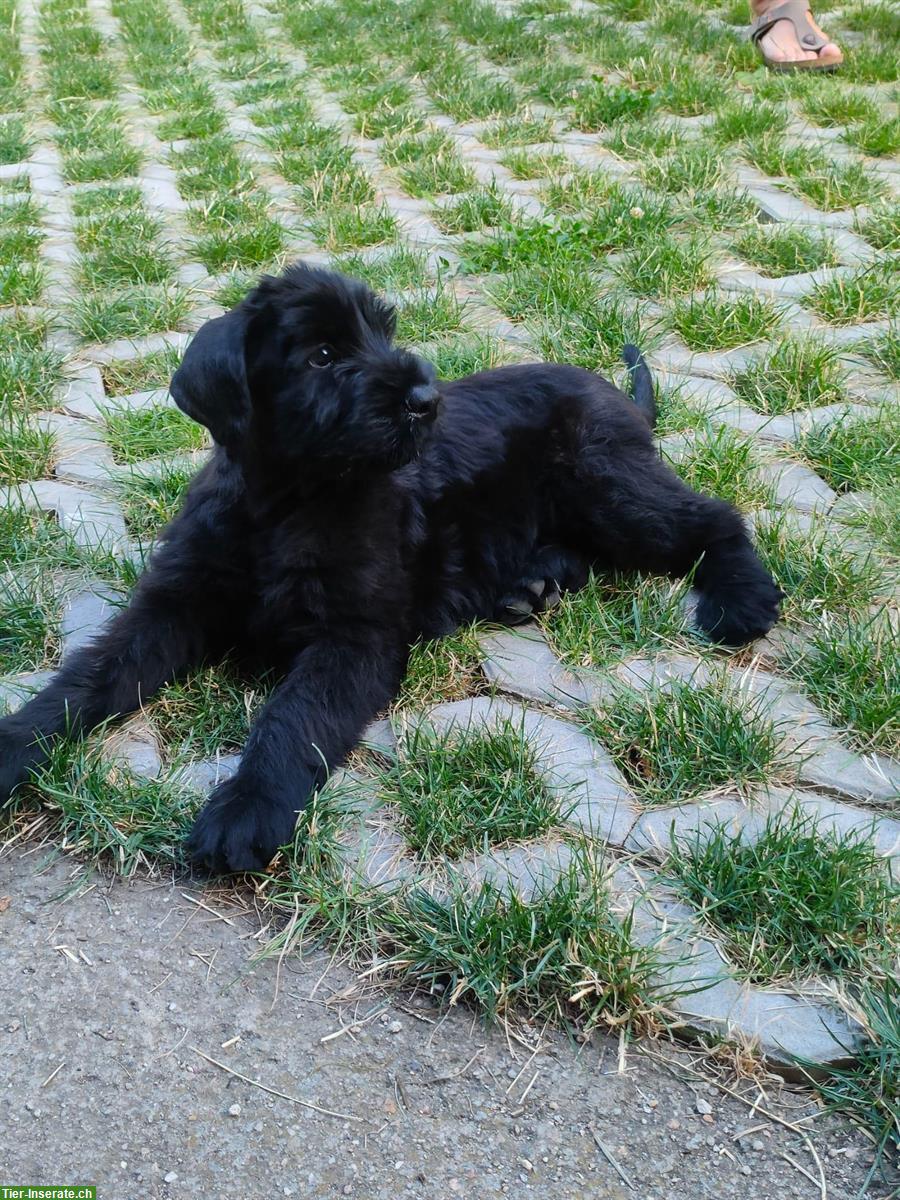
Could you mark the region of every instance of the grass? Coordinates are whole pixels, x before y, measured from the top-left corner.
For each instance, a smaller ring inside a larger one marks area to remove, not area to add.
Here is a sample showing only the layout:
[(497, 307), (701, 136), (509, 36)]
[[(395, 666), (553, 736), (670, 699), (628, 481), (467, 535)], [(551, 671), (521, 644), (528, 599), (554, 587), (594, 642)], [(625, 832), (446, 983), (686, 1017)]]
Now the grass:
[(396, 219), (387, 205), (350, 206), (333, 209), (317, 217), (310, 222), (310, 232), (324, 248), (334, 253), (338, 253), (396, 242), (399, 233)]
[(867, 118), (852, 126), (843, 133), (843, 140), (866, 155), (873, 157), (895, 157), (900, 151), (900, 119), (895, 117), (883, 119), (876, 115)]
[(763, 225), (746, 231), (734, 241), (733, 247), (739, 257), (753, 266), (764, 276), (776, 277), (813, 271), (823, 267), (837, 266), (839, 260), (833, 241), (828, 235), (813, 231), (803, 226), (783, 226)]
[(405, 677), (396, 703), (401, 707), (422, 710), (434, 704), (463, 698), (478, 689), (483, 680), (481, 665), (483, 656), (478, 643), (476, 626), (466, 626), (441, 639), (416, 643), (411, 649)]
[(321, 800), (302, 816), (295, 849), (288, 854), (282, 875), (267, 888), (267, 898), (275, 912), (300, 911), (301, 919), (269, 945), (271, 952), (282, 953), (321, 931), (355, 961), (369, 961), (378, 947), (381, 975), (434, 991), (436, 984), (455, 1003), (471, 1004), (492, 1020), (526, 1012), (534, 1019), (582, 1029), (641, 1027), (651, 1020), (657, 1007), (651, 982), (654, 961), (652, 949), (639, 947), (631, 932), (631, 920), (613, 916), (603, 874), (588, 848), (577, 848), (576, 861), (550, 886), (529, 899), (488, 883), (474, 890), (457, 881), (444, 901), (433, 898), (422, 888), (374, 889), (343, 883), (335, 853), (335, 820)]
[(728, 426), (721, 426), (713, 430), (703, 427), (688, 444), (684, 452), (671, 465), (693, 490), (728, 500), (746, 511), (757, 508), (767, 503), (770, 497), (769, 488), (757, 475), (759, 464), (754, 441)]
[(183, 326), (192, 306), (188, 294), (175, 288), (144, 286), (137, 286), (117, 291), (82, 295), (73, 299), (72, 306), (73, 321), (82, 342), (103, 342), (115, 339), (178, 329)]
[(663, 235), (657, 238), (643, 240), (623, 257), (616, 270), (625, 285), (638, 296), (656, 296), (664, 298), (688, 294), (705, 287), (712, 282), (712, 250), (708, 240), (702, 236), (685, 237), (672, 235)]
[(335, 259), (332, 264), (335, 269), (352, 276), (363, 279), (376, 291), (398, 292), (410, 288), (427, 286), (434, 282), (434, 274), (424, 253), (404, 246), (400, 246), (376, 257), (366, 257), (357, 253), (351, 253)]
[(798, 444), (798, 450), (816, 471), (837, 491), (878, 490), (900, 479), (900, 412), (896, 405), (885, 405), (873, 416), (847, 418), (804, 433)]
[(471, 168), (464, 164), (454, 146), (451, 138), (439, 131), (415, 137), (388, 140), (382, 148), (382, 155), (386, 163), (394, 168), (403, 187), (412, 197), (427, 198), (443, 194), (453, 194), (472, 190), (477, 184)]
[(900, 323), (886, 330), (876, 338), (866, 341), (862, 347), (862, 352), (869, 361), (886, 375), (895, 380), (900, 380)]
[(186, 678), (163, 687), (146, 707), (147, 716), (172, 761), (211, 756), (220, 752), (235, 752), (242, 749), (249, 733), (251, 721), (263, 704), (270, 687), (263, 679), (247, 681), (232, 666), (226, 665), (199, 669)]
[(877, 263), (846, 278), (836, 277), (819, 284), (806, 298), (806, 303), (826, 321), (834, 325), (842, 326), (895, 315), (900, 307), (900, 282), (887, 264)]
[(885, 251), (900, 249), (900, 202), (874, 205), (862, 221), (857, 221), (857, 230), (877, 249)]
[(183, 501), (187, 489), (195, 473), (193, 468), (178, 465), (164, 464), (158, 473), (146, 476), (134, 472), (119, 484), (120, 497), (127, 526), (132, 535), (141, 542), (151, 541), (165, 524), (175, 516)]
[(0, 416), (12, 414), (23, 415), (52, 407), (54, 400), (54, 390), (60, 378), (62, 358), (57, 352), (45, 348), (46, 326), (42, 323), (20, 314), (0, 321)]
[(433, 215), (436, 223), (443, 232), (450, 234), (468, 233), (489, 226), (495, 226), (508, 223), (512, 218), (512, 211), (509, 201), (499, 193), (494, 186), (481, 191), (464, 196), (452, 203), (443, 205), (434, 210)]
[(509, 364), (512, 360), (509, 348), (496, 339), (486, 335), (473, 334), (453, 337), (446, 337), (429, 345), (428, 357), (436, 369), (439, 379), (454, 380), (482, 371)]
[(103, 410), (104, 436), (117, 463), (130, 464), (160, 455), (182, 451), (200, 450), (209, 444), (206, 431), (175, 408), (160, 405), (141, 409), (110, 406)]
[(834, 212), (857, 206), (870, 204), (884, 196), (887, 189), (883, 181), (859, 162), (844, 163), (826, 162), (820, 168), (814, 163), (794, 176), (792, 183), (793, 190), (818, 208), (826, 212)]
[(822, 974), (839, 976), (865, 969), (868, 962), (886, 958), (898, 935), (898, 890), (890, 883), (884, 862), (876, 854), (865, 834), (843, 831), (838, 834), (818, 828), (815, 822), (796, 811), (769, 818), (756, 841), (721, 829), (690, 843), (673, 846), (668, 865), (681, 890), (723, 937), (731, 957), (750, 980), (765, 983)]
[(384, 801), (397, 807), (410, 846), (423, 857), (449, 856), (453, 859), (509, 841), (535, 838), (547, 832), (559, 822), (558, 805), (541, 780), (537, 767), (536, 752), (523, 728), (509, 721), (492, 731), (476, 730), (438, 734), (426, 726), (418, 726), (406, 736), (398, 760), (379, 780), (379, 792)]
[(786, 665), (811, 697), (839, 726), (849, 731), (851, 739), (864, 751), (878, 750), (897, 756), (900, 751), (900, 657), (896, 652), (896, 632), (891, 626), (890, 613), (882, 612), (873, 614), (826, 616), (809, 634), (805, 642), (789, 653)]
[(753, 361), (732, 376), (730, 383), (740, 399), (759, 412), (768, 415), (778, 415), (846, 401), (845, 376), (838, 350), (823, 344), (811, 337), (787, 336), (775, 344), (761, 357)]
[(627, 656), (649, 648), (662, 648), (681, 643), (687, 634), (687, 619), (684, 604), (688, 586), (683, 580), (675, 583), (655, 577), (612, 574), (593, 574), (586, 587), (577, 592), (564, 594), (557, 608), (540, 619), (553, 648), (563, 661), (576, 667), (593, 668), (605, 667)]
[(649, 323), (640, 309), (612, 296), (585, 311), (551, 312), (540, 325), (538, 331), (538, 344), (542, 357), (552, 361), (568, 362), (593, 370), (603, 371), (621, 363), (622, 346), (629, 342), (647, 349), (654, 339)]
[(436, 289), (430, 290), (405, 300), (397, 305), (396, 340), (400, 343), (423, 343), (443, 334), (459, 332), (465, 325), (465, 305), (448, 286), (441, 284)]
[(28, 158), (32, 144), (28, 136), (24, 119), (17, 117), (4, 117), (0, 122), (0, 164), (12, 164), (21, 162)]
[(153, 869), (161, 862), (174, 862), (180, 858), (180, 847), (198, 806), (197, 797), (167, 780), (143, 779), (104, 759), (100, 744), (60, 741), (53, 745), (48, 761), (32, 775), (33, 786), (20, 789), (13, 802), (14, 812), (36, 799), (55, 816), (67, 849), (93, 864), (102, 861), (126, 877), (142, 869)]
[(49, 474), (54, 454), (54, 439), (50, 432), (31, 423), (28, 418), (13, 410), (0, 415), (0, 485), (14, 484), (43, 478)]
[(100, 368), (105, 391), (111, 395), (122, 395), (145, 390), (167, 386), (172, 375), (179, 364), (182, 356), (182, 351), (174, 347), (168, 348), (130, 359), (115, 360), (102, 364)]
[(744, 346), (770, 336), (782, 321), (781, 308), (768, 299), (752, 294), (741, 295), (732, 299), (714, 291), (702, 296), (692, 296), (673, 305), (670, 316), (672, 326), (689, 348), (695, 351), (709, 351), (726, 350)]
[(824, 613), (859, 614), (865, 611), (887, 587), (882, 567), (874, 557), (851, 553), (824, 529), (809, 533), (802, 533), (791, 527), (782, 514), (769, 516), (757, 524), (755, 540), (760, 556), (786, 595), (782, 605), (785, 620), (813, 624), (821, 620)]
[(782, 736), (760, 709), (737, 701), (725, 692), (721, 683), (701, 684), (674, 682), (671, 687), (640, 692), (624, 690), (610, 706), (589, 714), (586, 729), (606, 746), (644, 805), (657, 806), (680, 804), (708, 793), (746, 789), (770, 780), (787, 769), (781, 750)]
[(39, 670), (52, 665), (59, 651), (59, 601), (52, 589), (51, 580), (42, 577), (41, 571), (9, 572), (0, 579), (0, 675)]
[(727, 181), (730, 176), (727, 164), (720, 151), (713, 147), (700, 142), (684, 142), (664, 158), (651, 157), (641, 167), (641, 177), (648, 186), (672, 194), (709, 189)]

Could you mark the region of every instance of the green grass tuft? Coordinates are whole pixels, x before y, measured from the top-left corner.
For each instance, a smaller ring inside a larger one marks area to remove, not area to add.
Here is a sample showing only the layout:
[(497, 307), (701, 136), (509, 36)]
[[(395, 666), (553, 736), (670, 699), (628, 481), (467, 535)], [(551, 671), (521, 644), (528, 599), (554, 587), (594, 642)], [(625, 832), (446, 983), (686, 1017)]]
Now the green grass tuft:
[(796, 810), (769, 818), (760, 836), (754, 841), (740, 832), (732, 834), (720, 828), (687, 844), (674, 845), (668, 865), (678, 886), (725, 940), (729, 953), (742, 973), (753, 982), (765, 983), (820, 974), (841, 975), (859, 970), (884, 956), (886, 945), (899, 934), (897, 892), (865, 834), (842, 831), (839, 835), (819, 828), (815, 822)]
[(454, 731), (441, 735), (421, 725), (406, 735), (396, 763), (382, 774), (378, 784), (381, 798), (398, 808), (410, 846), (423, 857), (447, 856), (457, 858), (468, 852), (483, 851), (504, 842), (539, 837), (559, 822), (559, 807), (541, 780), (536, 767), (536, 752), (523, 728), (509, 722), (492, 731)]
[(737, 348), (771, 336), (782, 321), (782, 309), (768, 299), (751, 294), (731, 298), (720, 293), (713, 292), (677, 302), (671, 310), (671, 325), (688, 347), (695, 351), (713, 351)]
[(781, 750), (782, 736), (760, 709), (725, 694), (721, 683), (674, 682), (671, 687), (638, 692), (625, 688), (611, 705), (591, 713), (585, 727), (607, 747), (644, 805), (660, 806), (683, 803), (710, 792), (743, 789), (766, 782), (788, 769)]
[(757, 411), (767, 415), (778, 415), (846, 401), (845, 372), (840, 364), (839, 351), (808, 337), (804, 338), (789, 336), (778, 342), (761, 357), (740, 370), (731, 378), (730, 383), (739, 397)]

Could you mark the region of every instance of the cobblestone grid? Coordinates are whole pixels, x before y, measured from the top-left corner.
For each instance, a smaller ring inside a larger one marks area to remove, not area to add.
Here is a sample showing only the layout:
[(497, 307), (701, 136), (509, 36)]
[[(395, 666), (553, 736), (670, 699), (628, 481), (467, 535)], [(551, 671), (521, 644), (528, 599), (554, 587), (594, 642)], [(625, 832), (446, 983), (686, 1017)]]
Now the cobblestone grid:
[[(42, 477), (4, 477), (4, 504), (51, 514), (84, 556), (77, 568), (58, 573), (59, 621), (43, 660), (0, 679), (0, 695), (12, 707), (46, 679), (54, 664), (101, 626), (142, 556), (145, 530), (130, 517), (122, 486), (191, 472), (206, 452), (193, 447), (126, 463), (110, 448), (107, 412), (155, 412), (173, 406), (165, 386), (116, 390), (128, 367), (160, 351), (175, 355), (255, 270), (295, 257), (330, 265), (348, 248), (376, 267), (399, 246), (421, 252), (427, 287), (391, 288), (402, 305), (462, 303), (447, 319), (448, 333), (475, 340), (490, 360), (526, 359), (548, 351), (531, 322), (519, 318), (495, 284), (504, 277), (472, 264), (470, 229), (460, 233), (426, 189), (410, 185), (389, 136), (374, 136), (343, 102), (339, 75), (325, 68), (284, 16), (289, 5), (223, 4), (232, 26), (219, 29), (205, 4), (164, 0), (146, 5), (192, 46), (191, 67), (225, 146), (251, 181), (242, 198), (269, 222), (271, 252), (216, 252), (209, 239), (221, 235), (192, 182), (191, 136), (175, 127), (141, 75), (140, 41), (129, 20), (135, 4), (89, 0), (83, 10), (115, 79), (116, 117), (135, 168), (79, 181), (53, 108), (36, 103), (53, 68), (37, 2), (19, 4), (28, 157), (0, 166), (0, 203), (10, 210), (28, 192), (41, 213), (35, 232), (44, 282), (39, 294), (0, 311), (3, 320), (50, 318), (44, 347), (62, 364), (52, 394), (28, 414), (34, 428), (51, 436), (52, 450)], [(532, 842), (499, 846), (460, 865), (474, 883), (489, 878), (529, 895), (556, 878), (570, 859), (572, 830), (607, 852), (615, 910), (635, 912), (638, 937), (662, 945), (659, 987), (678, 992), (673, 1006), (686, 1032), (721, 1032), (756, 1043), (774, 1067), (789, 1073), (797, 1055), (825, 1064), (844, 1061), (856, 1035), (841, 1012), (816, 989), (768, 988), (741, 982), (707, 925), (658, 876), (674, 838), (697, 838), (719, 824), (755, 838), (770, 815), (797, 806), (826, 830), (864, 832), (894, 868), (900, 868), (900, 765), (820, 710), (781, 664), (810, 627), (789, 621), (749, 651), (729, 658), (665, 638), (609, 664), (607, 672), (562, 662), (544, 626), (479, 633), (484, 678), (473, 695), (432, 706), (424, 715), (438, 730), (464, 730), (522, 720), (549, 793), (577, 799), (558, 832)], [(891, 333), (896, 291), (873, 317), (861, 304), (862, 321), (826, 320), (809, 300), (823, 288), (891, 258), (891, 237), (866, 237), (871, 213), (885, 211), (900, 188), (900, 164), (889, 156), (865, 158), (841, 140), (842, 121), (811, 126), (788, 91), (787, 143), (825, 154), (838, 171), (861, 161), (881, 201), (870, 208), (828, 199), (818, 208), (783, 176), (733, 161), (726, 191), (742, 220), (768, 232), (786, 227), (827, 234), (834, 252), (831, 265), (772, 277), (721, 251), (701, 292), (716, 283), (720, 298), (759, 297), (782, 305), (781, 328), (837, 350), (842, 377), (839, 399), (766, 414), (734, 382), (777, 336), (771, 326), (752, 344), (709, 351), (689, 347), (670, 324), (649, 355), (664, 397), (676, 397), (681, 420), (665, 420), (659, 447), (677, 466), (722, 430), (748, 448), (749, 521), (773, 522), (887, 573), (872, 603), (879, 612), (897, 601), (888, 548), (858, 521), (873, 503), (866, 491), (832, 487), (802, 452), (808, 433), (884, 412), (897, 402), (896, 383), (858, 349)], [(714, 676), (737, 704), (754, 704), (774, 723), (793, 768), (791, 778), (665, 807), (644, 805), (602, 744), (582, 731), (578, 716), (624, 687), (636, 692), (707, 683)], [(608, 125), (572, 118), (568, 99), (532, 98), (527, 114), (540, 137), (503, 144), (503, 100), (485, 119), (463, 118), (458, 97), (445, 108), (433, 75), (405, 73), (400, 62), (386, 62), (385, 72), (403, 80), (417, 125), (445, 136), (462, 174), (453, 196), (486, 190), (514, 227), (558, 217), (598, 172), (606, 188), (646, 181), (642, 150), (610, 149)], [(173, 269), (159, 287), (172, 289), (174, 326), (98, 340), (75, 302), (85, 286), (86, 226), (78, 204), (114, 182), (152, 223)], [(237, 35), (296, 88), (312, 123), (338, 128), (348, 152), (342, 183), (360, 190), (355, 214), (373, 233), (352, 242), (306, 192), (289, 154), (266, 138), (276, 119), (260, 72), (256, 99), (230, 53)], [(443, 866), (419, 861), (370, 782), (367, 806), (345, 831), (345, 871), (380, 888), (414, 880), (440, 893)], [(236, 755), (222, 754), (172, 766), (151, 725), (142, 715), (111, 737), (107, 753), (140, 777), (171, 772), (200, 792), (235, 768)], [(500, 4), (503, 13), (527, 11), (555, 66), (574, 63), (587, 81), (601, 73), (614, 84), (624, 76), (579, 50), (577, 18), (597, 13), (592, 3)], [(514, 52), (506, 60), (469, 38), (466, 60), (500, 87), (517, 88)], [(687, 145), (716, 122), (713, 101), (691, 116), (672, 105), (667, 126)], [(892, 121), (897, 107), (889, 82), (861, 81), (856, 92)], [(611, 244), (597, 278), (611, 285), (628, 246), (627, 237)], [(752, 67), (739, 36), (712, 13), (708, 27), (726, 37), (743, 70)], [(671, 297), (661, 290), (642, 301), (642, 322), (666, 315)], [(395, 732), (384, 721), (370, 731), (368, 744), (396, 753)], [(513, 160), (538, 155), (552, 186)], [(406, 731), (424, 716), (397, 710), (395, 728)], [(713, 229), (720, 252), (729, 227), (727, 215)]]

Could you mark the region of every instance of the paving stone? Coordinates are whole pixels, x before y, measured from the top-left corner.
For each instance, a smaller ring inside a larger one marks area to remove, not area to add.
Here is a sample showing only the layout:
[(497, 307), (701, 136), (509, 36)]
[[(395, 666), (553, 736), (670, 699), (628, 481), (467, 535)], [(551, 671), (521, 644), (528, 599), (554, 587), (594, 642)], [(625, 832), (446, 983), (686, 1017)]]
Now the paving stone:
[(900, 801), (900, 765), (881, 754), (859, 755), (836, 740), (815, 747), (800, 767), (800, 777), (825, 789), (854, 799), (885, 804)]
[(582, 672), (575, 673), (563, 667), (536, 626), (526, 626), (515, 630), (505, 630), (479, 636), (479, 644), (485, 656), (483, 668), (488, 679), (502, 689), (515, 695), (569, 708), (600, 702), (610, 694), (608, 680)]
[(123, 596), (103, 585), (95, 585), (78, 593), (68, 601), (62, 616), (60, 630), (63, 643), (63, 656), (67, 657), (91, 641), (110, 618), (120, 609)]
[(853, 833), (862, 835), (869, 839), (879, 856), (900, 861), (900, 821), (876, 812), (865, 811), (821, 794), (804, 790), (769, 785), (754, 791), (754, 804), (765, 807), (773, 814), (796, 808), (813, 819), (819, 832), (832, 832), (837, 835)]
[(765, 817), (744, 799), (736, 795), (718, 795), (686, 804), (649, 809), (640, 816), (628, 837), (625, 848), (636, 853), (646, 854), (658, 859), (667, 858), (673, 841), (690, 845), (705, 841), (709, 833), (719, 828), (730, 836), (746, 830), (749, 837), (755, 839), (765, 822)]
[(86, 549), (101, 550), (113, 553), (123, 553), (129, 545), (124, 520), (119, 507), (111, 501), (67, 483), (47, 480), (38, 481), (0, 491), (0, 505), (13, 504), (55, 512), (60, 525), (71, 533), (76, 544)]
[(756, 986), (739, 980), (715, 940), (709, 936), (693, 910), (676, 899), (658, 879), (619, 868), (612, 881), (616, 907), (622, 916), (633, 914), (632, 934), (639, 942), (651, 947), (659, 964), (652, 981), (669, 1012), (677, 1018), (683, 1035), (704, 1037), (711, 1034), (754, 1047), (764, 1057), (767, 1067), (791, 1079), (805, 1079), (803, 1062), (813, 1070), (850, 1064), (860, 1040), (860, 1033), (837, 1008), (810, 998)]
[(157, 778), (162, 770), (162, 762), (157, 741), (153, 730), (145, 718), (139, 714), (129, 720), (113, 732), (104, 742), (104, 758), (113, 763), (121, 765), (137, 776), (150, 779)]
[(0, 713), (14, 712), (30, 699), (34, 694), (43, 689), (53, 676), (54, 672), (49, 670), (30, 672), (0, 678)]
[(762, 462), (757, 472), (763, 480), (772, 485), (776, 502), (781, 505), (790, 505), (805, 511), (825, 512), (829, 509), (837, 497), (836, 492), (826, 484), (824, 480), (809, 468), (797, 463)]
[(498, 698), (478, 697), (437, 706), (412, 722), (425, 721), (440, 734), (459, 733), (480, 729), (493, 730), (508, 725), (515, 729), (522, 728), (535, 754), (535, 767), (549, 793), (556, 799), (567, 823), (589, 835), (616, 846), (623, 846), (634, 821), (634, 798), (621, 773), (600, 744), (567, 721), (528, 709)]
[(183, 764), (172, 776), (175, 781), (195, 791), (205, 794), (211, 791), (215, 786), (233, 776), (236, 772), (240, 763), (240, 754), (227, 754)]

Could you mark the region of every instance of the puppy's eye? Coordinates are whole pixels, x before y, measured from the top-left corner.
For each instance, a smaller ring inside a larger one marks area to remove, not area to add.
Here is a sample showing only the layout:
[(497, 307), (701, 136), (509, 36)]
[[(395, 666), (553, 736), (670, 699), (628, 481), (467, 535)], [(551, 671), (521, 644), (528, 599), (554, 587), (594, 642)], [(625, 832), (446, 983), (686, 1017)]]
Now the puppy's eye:
[(335, 360), (335, 353), (333, 349), (330, 345), (325, 344), (318, 347), (308, 359), (308, 365), (314, 368), (324, 368), (332, 365)]

